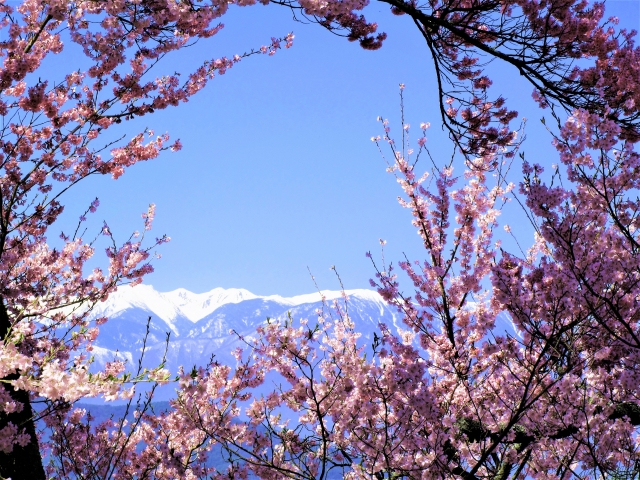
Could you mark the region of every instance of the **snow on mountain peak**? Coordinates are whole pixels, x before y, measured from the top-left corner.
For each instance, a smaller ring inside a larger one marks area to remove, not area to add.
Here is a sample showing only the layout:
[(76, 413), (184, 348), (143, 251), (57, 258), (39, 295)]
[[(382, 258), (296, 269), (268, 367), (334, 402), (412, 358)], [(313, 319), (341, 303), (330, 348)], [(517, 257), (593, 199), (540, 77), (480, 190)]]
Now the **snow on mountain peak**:
[[(330, 304), (335, 300), (340, 300), (343, 294), (339, 291), (324, 291), (290, 297), (283, 297), (278, 295), (264, 296), (258, 296), (244, 289), (231, 288), (227, 289), (217, 288), (205, 293), (194, 293), (183, 288), (164, 293), (156, 291), (151, 285), (142, 284), (134, 287), (123, 286), (110, 296), (106, 302), (98, 304), (94, 309), (93, 316), (111, 316), (131, 308), (140, 308), (163, 320), (172, 327), (178, 317), (187, 319), (194, 323), (212, 313), (220, 307), (227, 304), (237, 304), (247, 300), (259, 299), (276, 302), (288, 306), (296, 306), (320, 302), (323, 296), (325, 301)], [(369, 290), (360, 289), (344, 291), (346, 295), (353, 300), (358, 298), (375, 303), (381, 306), (385, 303), (377, 292)]]
[[(325, 301), (331, 304), (335, 300), (341, 300), (344, 292), (338, 291), (331, 291), (325, 290), (323, 291), (289, 297), (282, 297), (277, 295), (262, 297), (266, 300), (271, 300), (293, 306), (303, 305), (304, 304), (320, 302), (324, 296)], [(346, 290), (344, 293), (349, 299), (360, 298), (378, 303), (383, 303), (382, 297), (376, 291), (361, 289), (356, 289), (352, 290)]]
[(159, 294), (166, 300), (177, 306), (182, 315), (193, 322), (197, 321), (216, 310), (220, 306), (231, 303), (239, 303), (243, 301), (258, 298), (257, 296), (247, 290), (231, 288), (230, 289), (216, 288), (208, 292), (200, 294), (196, 294), (180, 287), (179, 289), (170, 292)]
[(116, 292), (111, 294), (106, 302), (100, 303), (93, 308), (93, 316), (104, 316), (108, 317), (130, 308), (140, 308), (155, 315), (170, 324), (180, 315), (179, 310), (170, 302), (164, 299), (161, 294), (150, 285), (141, 284), (134, 287), (126, 285), (119, 288)]

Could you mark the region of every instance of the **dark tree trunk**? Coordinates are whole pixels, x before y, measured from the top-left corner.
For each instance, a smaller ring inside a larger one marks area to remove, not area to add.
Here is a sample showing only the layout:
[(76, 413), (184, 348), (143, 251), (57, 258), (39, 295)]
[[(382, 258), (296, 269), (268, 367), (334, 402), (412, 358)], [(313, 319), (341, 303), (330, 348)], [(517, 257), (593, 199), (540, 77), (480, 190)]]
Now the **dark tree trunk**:
[[(0, 387), (5, 389), (14, 400), (23, 406), (22, 411), (8, 414), (0, 412), (0, 430), (10, 423), (17, 425), (19, 432), (28, 434), (32, 440), (24, 447), (15, 444), (10, 454), (0, 453), (0, 477), (15, 480), (46, 480), (36, 434), (35, 425), (33, 419), (33, 413), (28, 392), (14, 389), (11, 385), (1, 381)], [(0, 339), (5, 340), (11, 328), (11, 323), (3, 301), (0, 296)], [(19, 373), (14, 373), (2, 380), (15, 380), (19, 378)]]
[[(10, 454), (0, 453), (0, 477), (15, 480), (46, 480), (41, 458), (33, 419), (33, 415), (28, 392), (21, 390), (14, 390), (11, 386), (4, 384), (4, 388), (9, 391), (10, 396), (17, 402), (23, 405), (22, 411), (9, 414), (0, 413), (0, 430), (10, 422), (17, 426), (19, 431), (23, 431), (31, 437), (31, 441), (24, 447), (15, 444), (13, 450)], [(17, 379), (19, 374), (14, 374), (4, 379), (9, 380)]]

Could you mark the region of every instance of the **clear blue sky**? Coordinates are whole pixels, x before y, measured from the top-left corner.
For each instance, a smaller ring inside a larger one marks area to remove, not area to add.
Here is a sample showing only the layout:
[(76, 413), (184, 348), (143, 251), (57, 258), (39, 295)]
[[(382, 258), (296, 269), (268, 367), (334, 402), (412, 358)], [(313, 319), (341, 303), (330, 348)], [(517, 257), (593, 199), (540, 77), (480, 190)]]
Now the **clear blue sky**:
[[(375, 119), (379, 114), (391, 120), (392, 130), (399, 131), (398, 83), (406, 83), (405, 97), (408, 122), (417, 127), (421, 121), (430, 121), (429, 143), (434, 153), (448, 157), (452, 149), (439, 125), (434, 77), (426, 45), (408, 18), (391, 16), (383, 6), (374, 5), (366, 11), (389, 36), (382, 49), (371, 53), (318, 27), (294, 22), (287, 8), (260, 5), (247, 8), (234, 8), (223, 20), (226, 27), (210, 41), (197, 44), (164, 67), (182, 72), (197, 60), (241, 53), (292, 31), (296, 35), (294, 46), (271, 57), (259, 56), (248, 58), (214, 81), (190, 102), (123, 126), (135, 130), (145, 126), (182, 140), (183, 150), (131, 168), (119, 181), (95, 177), (78, 186), (67, 197), (66, 219), (75, 219), (96, 194), (102, 202), (95, 219), (105, 219), (120, 240), (141, 227), (140, 214), (150, 202), (158, 205), (153, 234), (168, 234), (173, 240), (159, 249), (162, 256), (146, 281), (162, 291), (183, 287), (198, 293), (217, 287), (243, 287), (257, 294), (296, 295), (315, 289), (306, 267), (310, 268), (322, 289), (339, 288), (330, 266), (336, 265), (346, 288), (367, 288), (374, 271), (364, 252), (380, 253), (378, 238), (387, 239), (386, 258), (397, 261), (404, 251), (411, 259), (420, 258), (420, 243), (407, 213), (397, 203), (398, 187), (369, 137), (382, 133)], [(531, 101), (531, 88), (508, 68), (494, 68), (494, 93), (501, 92), (528, 120), (525, 150), (527, 157), (545, 165), (555, 161), (550, 139), (538, 121), (543, 114)], [(608, 0), (607, 12), (619, 16), (624, 26), (640, 30), (640, 2), (636, 0)], [(505, 215), (514, 230), (518, 228), (519, 212), (513, 209)], [(518, 183), (520, 176), (516, 167), (511, 180)], [(529, 233), (526, 224), (521, 226), (525, 238)]]

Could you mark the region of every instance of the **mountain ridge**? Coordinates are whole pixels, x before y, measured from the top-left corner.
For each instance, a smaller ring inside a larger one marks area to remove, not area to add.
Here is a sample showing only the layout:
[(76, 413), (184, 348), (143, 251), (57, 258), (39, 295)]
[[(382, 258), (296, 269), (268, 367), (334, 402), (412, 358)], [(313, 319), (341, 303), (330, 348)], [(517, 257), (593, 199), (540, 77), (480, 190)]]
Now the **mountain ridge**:
[[(141, 284), (134, 287), (126, 286), (121, 287), (105, 301), (95, 306), (92, 313), (93, 317), (104, 316), (108, 317), (118, 312), (131, 308), (142, 308), (170, 323), (180, 316), (195, 323), (224, 305), (240, 303), (244, 301), (259, 299), (265, 301), (270, 301), (290, 306), (297, 306), (310, 303), (320, 303), (323, 295), (326, 301), (341, 299), (344, 292), (328, 290), (289, 297), (283, 297), (279, 295), (260, 296), (252, 293), (245, 289), (232, 288), (226, 289), (219, 287), (215, 288), (210, 291), (198, 294), (182, 288), (167, 292), (157, 292), (152, 285)], [(382, 305), (386, 305), (378, 293), (372, 290), (360, 289), (344, 291), (348, 297), (356, 297), (368, 300)]]
[[(266, 323), (268, 318), (274, 321), (284, 321), (291, 317), (296, 321), (307, 318), (312, 325), (319, 311), (330, 315), (335, 301), (354, 323), (363, 345), (370, 345), (379, 329), (379, 324), (384, 323), (393, 332), (408, 328), (402, 322), (402, 316), (384, 301), (378, 293), (370, 290), (349, 290), (344, 292), (348, 299), (346, 305), (341, 291), (326, 291), (291, 297), (283, 297), (278, 295), (260, 296), (243, 289), (227, 289), (217, 288), (199, 295), (181, 288), (170, 292), (158, 292), (150, 285), (141, 285), (134, 287), (122, 287), (91, 311), (90, 318), (108, 316), (108, 321), (99, 327), (100, 332), (94, 344), (92, 371), (102, 370), (107, 362), (117, 359), (126, 361), (128, 371), (136, 372), (140, 357), (144, 368), (155, 368), (162, 364), (174, 375), (182, 365), (188, 371), (194, 366), (206, 366), (212, 358), (223, 364), (236, 365), (237, 361), (232, 353), (237, 347), (248, 349), (246, 342), (254, 338), (258, 327)], [(509, 316), (505, 313), (496, 318), (496, 330), (518, 335)], [(159, 399), (171, 398), (176, 392), (170, 384), (164, 390)]]
[[(158, 292), (150, 285), (140, 285), (135, 287), (122, 287), (92, 310), (89, 318), (108, 317), (108, 321), (100, 327), (100, 332), (94, 344), (94, 370), (102, 369), (106, 363), (115, 359), (126, 360), (129, 371), (137, 367), (146, 335), (146, 347), (143, 360), (144, 367), (153, 368), (163, 363), (163, 355), (166, 348), (166, 367), (174, 374), (181, 365), (188, 367), (207, 364), (213, 355), (218, 360), (232, 365), (237, 362), (230, 353), (237, 347), (247, 347), (239, 337), (252, 338), (258, 327), (270, 319), (283, 322), (290, 315), (296, 320), (317, 318), (319, 311), (329, 312), (335, 300), (345, 309), (365, 339), (370, 338), (380, 322), (398, 327), (400, 317), (388, 306), (377, 292), (362, 289), (345, 291), (348, 301), (346, 306), (341, 291), (325, 291), (291, 297), (283, 297), (278, 295), (260, 296), (243, 289), (227, 289), (217, 288), (199, 295), (182, 288), (169, 292)], [(167, 331), (170, 335), (167, 345)]]

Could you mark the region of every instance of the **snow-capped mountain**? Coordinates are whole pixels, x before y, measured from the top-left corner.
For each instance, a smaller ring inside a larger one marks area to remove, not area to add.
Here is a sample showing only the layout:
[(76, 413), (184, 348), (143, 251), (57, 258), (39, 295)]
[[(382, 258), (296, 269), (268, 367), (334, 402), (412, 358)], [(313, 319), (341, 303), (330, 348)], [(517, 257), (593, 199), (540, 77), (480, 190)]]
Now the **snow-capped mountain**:
[(151, 285), (139, 285), (135, 287), (124, 286), (109, 297), (108, 301), (96, 306), (93, 311), (95, 316), (104, 316), (110, 318), (128, 310), (135, 309), (146, 312), (165, 322), (174, 333), (178, 334), (175, 324), (183, 320), (188, 320), (194, 323), (223, 305), (230, 303), (236, 304), (245, 300), (257, 298), (257, 296), (243, 289), (228, 289), (216, 288), (209, 292), (201, 294), (196, 294), (184, 289), (179, 289), (165, 293), (158, 292)]
[[(167, 332), (170, 332), (166, 366), (172, 372), (176, 372), (180, 365), (190, 368), (195, 365), (205, 365), (214, 354), (218, 361), (235, 363), (230, 354), (237, 347), (242, 345), (237, 334), (249, 336), (268, 319), (283, 320), (290, 314), (295, 320), (305, 318), (311, 321), (316, 318), (318, 309), (329, 311), (334, 301), (344, 305), (341, 292), (323, 291), (324, 303), (319, 292), (292, 297), (270, 296), (259, 296), (243, 289), (227, 289), (217, 288), (205, 293), (198, 294), (182, 289), (164, 293), (156, 291), (151, 285), (140, 285), (135, 287), (123, 286), (105, 302), (93, 307), (92, 318), (108, 317), (109, 321), (101, 327), (93, 352), (96, 368), (101, 368), (105, 363), (115, 358), (126, 359), (131, 371), (137, 367), (149, 318), (150, 324), (143, 364), (150, 367), (158, 365), (166, 348)], [(351, 290), (345, 292), (348, 297), (348, 314), (366, 339), (370, 337), (381, 321), (391, 327), (400, 326), (398, 314), (388, 306), (376, 292), (368, 290)]]
[[(140, 285), (135, 287), (124, 286), (92, 310), (91, 317), (108, 317), (109, 321), (101, 327), (92, 352), (95, 361), (93, 368), (100, 371), (107, 362), (117, 359), (126, 360), (129, 372), (136, 372), (146, 336), (146, 346), (142, 364), (149, 368), (157, 368), (166, 352), (166, 367), (174, 375), (182, 365), (188, 371), (194, 366), (205, 366), (212, 358), (224, 364), (235, 365), (236, 361), (231, 352), (238, 347), (247, 347), (237, 335), (248, 338), (269, 318), (275, 321), (284, 321), (289, 315), (295, 320), (308, 319), (312, 326), (320, 310), (331, 314), (334, 300), (344, 309), (344, 301), (340, 291), (326, 291), (292, 297), (260, 296), (243, 289), (214, 289), (209, 292), (198, 294), (182, 289), (164, 293), (156, 291), (151, 285)], [(378, 293), (370, 290), (351, 290), (345, 292), (348, 298), (348, 313), (365, 346), (371, 343), (380, 323), (384, 323), (393, 331), (405, 327), (399, 314), (385, 303)], [(497, 318), (495, 333), (516, 333), (508, 314), (504, 313)], [(159, 399), (171, 398), (174, 391), (173, 387), (164, 389)], [(167, 332), (171, 336), (167, 344)]]

